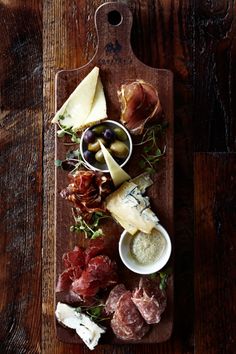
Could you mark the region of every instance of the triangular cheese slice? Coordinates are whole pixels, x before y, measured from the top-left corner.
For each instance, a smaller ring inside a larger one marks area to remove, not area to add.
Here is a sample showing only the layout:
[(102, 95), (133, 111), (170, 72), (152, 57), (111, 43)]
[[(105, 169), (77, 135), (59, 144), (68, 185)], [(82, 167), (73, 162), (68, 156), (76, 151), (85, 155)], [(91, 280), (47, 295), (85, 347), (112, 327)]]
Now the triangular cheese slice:
[[(86, 126), (102, 120), (103, 119), (107, 118), (106, 109), (106, 103), (102, 85), (101, 81), (99, 77), (99, 67), (94, 67), (92, 71), (83, 79), (56, 114), (51, 123), (56, 123), (60, 122), (63, 127), (70, 128), (74, 131), (80, 130), (86, 127)], [(63, 119), (60, 119), (60, 116), (63, 116)]]
[(101, 120), (105, 118), (107, 118), (106, 106), (106, 102), (102, 84), (100, 77), (98, 77), (96, 89), (93, 103), (89, 114), (85, 121), (85, 125), (89, 125), (92, 123), (94, 123), (94, 119), (96, 119), (96, 122)]
[(100, 139), (99, 141), (103, 155), (112, 179), (114, 184), (116, 187), (123, 183), (125, 181), (129, 180), (131, 177), (122, 169), (109, 152), (101, 142)]

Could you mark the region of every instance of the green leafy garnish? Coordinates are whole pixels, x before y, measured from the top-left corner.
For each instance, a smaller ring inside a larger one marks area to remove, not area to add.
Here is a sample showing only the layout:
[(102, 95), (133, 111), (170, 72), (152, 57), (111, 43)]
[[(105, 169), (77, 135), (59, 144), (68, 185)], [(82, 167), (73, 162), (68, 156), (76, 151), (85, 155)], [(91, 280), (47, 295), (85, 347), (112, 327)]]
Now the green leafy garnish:
[(57, 167), (61, 167), (62, 165), (62, 160), (57, 159), (56, 161), (55, 159), (55, 166)]
[(159, 276), (160, 281), (159, 286), (160, 290), (162, 290), (166, 289), (169, 275), (172, 273), (172, 269), (169, 267), (165, 269), (162, 269), (161, 271), (154, 273), (148, 275), (148, 278), (152, 280), (157, 280), (158, 276)]
[(61, 119), (63, 122), (64, 116), (60, 115), (59, 118), (58, 124), (60, 128), (61, 129), (57, 131), (57, 136), (60, 138), (64, 137), (65, 135), (69, 135), (72, 142), (72, 143), (79, 144), (80, 142), (80, 138), (77, 134), (77, 133), (72, 130), (72, 128), (69, 128), (67, 127), (61, 123)]
[(97, 212), (93, 213), (92, 217), (89, 223), (87, 222), (80, 216), (75, 215), (74, 209), (72, 207), (72, 214), (74, 218), (75, 222), (75, 225), (71, 226), (70, 229), (71, 232), (82, 232), (84, 233), (86, 238), (88, 238), (95, 239), (99, 237), (104, 236), (103, 229), (99, 228), (99, 224), (101, 220), (102, 219), (110, 217), (110, 216), (105, 214), (101, 212)]
[(169, 267), (165, 269), (159, 272), (158, 271), (160, 278), (160, 282), (159, 287), (162, 291), (163, 290), (167, 287), (167, 283), (169, 275), (172, 273), (172, 269)]
[(156, 165), (159, 161), (161, 157), (165, 154), (166, 148), (165, 146), (162, 150), (161, 150), (157, 143), (160, 136), (163, 135), (167, 127), (167, 123), (162, 123), (164, 124), (158, 124), (151, 127), (146, 130), (142, 137), (142, 139), (140, 143), (136, 144), (136, 146), (141, 145), (145, 145), (143, 149), (143, 154), (141, 154), (141, 159), (139, 163), (140, 168), (146, 172), (150, 173), (151, 174), (155, 173), (156, 169)]
[(91, 320), (95, 322), (99, 322), (104, 321), (110, 319), (110, 317), (103, 317), (102, 315), (104, 306), (106, 305), (102, 304), (98, 304), (100, 305), (92, 306), (83, 306), (75, 308), (75, 311), (78, 313), (85, 313), (89, 316)]

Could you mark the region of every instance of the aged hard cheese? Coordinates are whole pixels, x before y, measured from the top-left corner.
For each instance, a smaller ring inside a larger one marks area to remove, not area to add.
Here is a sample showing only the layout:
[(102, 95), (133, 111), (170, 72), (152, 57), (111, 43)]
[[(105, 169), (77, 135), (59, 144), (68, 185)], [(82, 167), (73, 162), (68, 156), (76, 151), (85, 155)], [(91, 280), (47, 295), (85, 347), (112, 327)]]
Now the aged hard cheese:
[(105, 333), (105, 330), (92, 321), (90, 319), (88, 316), (79, 312), (76, 312), (75, 308), (62, 303), (58, 302), (55, 314), (58, 321), (65, 326), (76, 330), (76, 332), (84, 342), (89, 348), (89, 349), (93, 350), (98, 343), (99, 340), (102, 333)]
[(111, 177), (115, 186), (119, 186), (121, 184), (125, 181), (129, 180), (131, 178), (119, 165), (114, 159), (109, 152), (105, 147), (100, 140), (99, 141), (104, 158), (108, 168), (111, 175)]
[(121, 225), (125, 229), (131, 234), (135, 234), (139, 230), (145, 233), (150, 233), (152, 229), (157, 227), (159, 221), (157, 217), (150, 208), (150, 203), (148, 197), (144, 197), (136, 184), (131, 181), (124, 183), (114, 192), (106, 198), (106, 207), (112, 215)]
[(106, 103), (102, 84), (99, 75), (99, 67), (94, 67), (92, 71), (83, 79), (56, 114), (51, 123), (60, 123), (61, 126), (65, 128), (70, 128), (74, 131), (80, 130), (90, 125), (100, 121), (107, 118), (106, 107)]

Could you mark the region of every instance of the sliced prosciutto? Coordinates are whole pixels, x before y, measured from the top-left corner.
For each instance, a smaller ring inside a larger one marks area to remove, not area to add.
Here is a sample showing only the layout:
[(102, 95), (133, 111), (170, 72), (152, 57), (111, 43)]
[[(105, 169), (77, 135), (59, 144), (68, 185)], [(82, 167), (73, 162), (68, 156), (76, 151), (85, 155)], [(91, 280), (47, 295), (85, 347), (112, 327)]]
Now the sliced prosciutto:
[(91, 218), (93, 213), (99, 211), (105, 211), (104, 200), (112, 191), (113, 187), (112, 181), (110, 176), (98, 171), (82, 170), (78, 170), (74, 175), (70, 174), (69, 175), (70, 184), (66, 188), (61, 191), (60, 195), (67, 200), (73, 203), (74, 209), (74, 214), (82, 216), (85, 221), (89, 221)]
[(144, 319), (148, 324), (154, 324), (160, 322), (161, 316), (165, 309), (167, 301), (165, 292), (159, 289), (159, 284), (146, 278), (141, 278), (139, 283), (139, 287), (133, 292), (132, 296), (132, 300), (135, 305)]

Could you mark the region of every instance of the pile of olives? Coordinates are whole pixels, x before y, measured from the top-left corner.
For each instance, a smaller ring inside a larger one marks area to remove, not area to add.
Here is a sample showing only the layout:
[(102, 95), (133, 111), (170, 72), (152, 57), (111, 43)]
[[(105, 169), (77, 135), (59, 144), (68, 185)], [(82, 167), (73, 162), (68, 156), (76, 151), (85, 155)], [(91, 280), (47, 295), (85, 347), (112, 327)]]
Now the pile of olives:
[(120, 162), (123, 162), (127, 157), (129, 153), (128, 143), (128, 139), (127, 135), (123, 129), (119, 127), (105, 124), (101, 124), (87, 130), (84, 135), (83, 139), (85, 148), (83, 153), (85, 160), (92, 164), (96, 162), (100, 164), (104, 164), (105, 160), (100, 146), (99, 139), (114, 158)]

